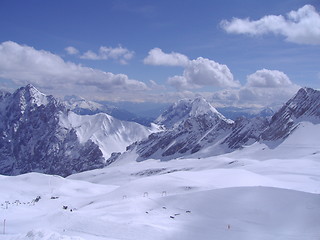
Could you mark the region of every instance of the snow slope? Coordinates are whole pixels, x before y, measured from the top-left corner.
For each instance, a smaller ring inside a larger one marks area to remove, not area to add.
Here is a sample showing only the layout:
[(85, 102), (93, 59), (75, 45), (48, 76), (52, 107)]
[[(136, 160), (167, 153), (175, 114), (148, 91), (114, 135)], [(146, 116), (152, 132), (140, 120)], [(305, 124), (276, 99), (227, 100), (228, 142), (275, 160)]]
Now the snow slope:
[[(6, 219), (6, 234), (0, 234), (0, 240), (45, 240), (78, 239), (93, 240), (174, 239), (189, 240), (200, 239), (253, 240), (286, 239), (299, 240), (303, 239), (318, 240), (320, 236), (320, 172), (319, 141), (316, 137), (320, 127), (311, 123), (302, 123), (301, 128), (295, 130), (278, 148), (270, 149), (265, 144), (256, 144), (226, 155), (202, 158), (178, 159), (166, 162), (151, 159), (141, 162), (137, 162), (126, 159), (113, 163), (106, 168), (79, 173), (66, 178), (33, 173), (12, 177), (0, 176), (1, 195), (0, 220)], [(42, 196), (40, 200), (34, 204), (30, 202), (38, 196)], [(5, 201), (11, 201), (7, 210)], [(13, 203), (19, 199), (21, 204)], [(69, 206), (66, 211), (63, 206)], [(291, 152), (287, 156), (284, 152)]]
[[(212, 239), (212, 237), (219, 239), (306, 239), (315, 240), (319, 238), (320, 230), (318, 224), (320, 220), (319, 172), (316, 176), (309, 173), (314, 179), (309, 178), (302, 182), (296, 177), (285, 181), (285, 177), (293, 175), (289, 170), (295, 166), (294, 160), (286, 173), (281, 174), (283, 179), (279, 180), (279, 176), (258, 174), (245, 168), (231, 167), (225, 159), (219, 163), (220, 167), (216, 168), (210, 159), (205, 159), (201, 168), (195, 159), (190, 159), (187, 165), (189, 170), (178, 160), (163, 163), (146, 161), (125, 167), (116, 167), (81, 173), (68, 179), (40, 174), (29, 174), (13, 177), (1, 177), (0, 187), (5, 190), (0, 202), (20, 200), (22, 204), (9, 204), (8, 210), (2, 205), (0, 210), (2, 218), (6, 219), (6, 234), (1, 235), (1, 239), (62, 239), (80, 238), (89, 240), (104, 239)], [(262, 170), (257, 162), (253, 168), (252, 163), (246, 166), (257, 172)], [(33, 205), (23, 203), (39, 196), (42, 198)], [(310, 184), (315, 188), (308, 192)], [(37, 234), (37, 238), (27, 237)], [(88, 183), (85, 179), (97, 183)], [(314, 166), (319, 167), (319, 160)], [(69, 206), (66, 211), (62, 206)], [(60, 197), (55, 200), (50, 197)], [(301, 189), (302, 183), (306, 187)], [(303, 191), (292, 190), (298, 188)], [(213, 168), (208, 169), (211, 163)]]
[[(30, 173), (18, 176), (0, 176), (0, 230), (6, 230), (0, 233), (0, 240), (147, 240), (151, 239), (186, 240), (200, 239), (205, 240), (219, 239), (228, 240), (320, 240), (320, 139), (320, 124), (315, 124), (295, 114), (289, 105), (281, 110), (288, 118), (286, 124), (296, 120), (297, 126), (289, 125), (290, 134), (272, 147), (269, 140), (257, 142), (228, 154), (213, 156), (216, 148), (203, 148), (189, 158), (178, 158), (168, 161), (150, 159), (140, 162), (133, 161), (135, 152), (124, 155), (105, 168), (75, 174), (66, 178), (35, 173)], [(79, 118), (71, 115), (72, 123), (86, 123), (93, 126), (96, 121), (106, 122), (105, 116), (91, 121), (85, 117)], [(93, 136), (100, 131), (87, 132), (79, 126), (77, 134), (84, 140)], [(244, 128), (245, 136), (256, 136)], [(307, 95), (301, 90), (302, 97)], [(312, 113), (317, 113), (317, 108)], [(273, 123), (278, 120), (274, 118)]]
[(126, 149), (126, 147), (134, 142), (146, 138), (150, 133), (158, 131), (157, 126), (153, 125), (149, 128), (139, 124), (132, 122), (122, 121), (112, 117), (112, 116), (102, 113), (94, 115), (78, 115), (70, 111), (67, 116), (62, 116), (61, 121), (64, 126), (71, 127), (75, 129), (78, 137), (81, 143), (89, 140), (90, 139), (99, 146), (106, 160), (109, 158), (113, 152), (124, 152)]

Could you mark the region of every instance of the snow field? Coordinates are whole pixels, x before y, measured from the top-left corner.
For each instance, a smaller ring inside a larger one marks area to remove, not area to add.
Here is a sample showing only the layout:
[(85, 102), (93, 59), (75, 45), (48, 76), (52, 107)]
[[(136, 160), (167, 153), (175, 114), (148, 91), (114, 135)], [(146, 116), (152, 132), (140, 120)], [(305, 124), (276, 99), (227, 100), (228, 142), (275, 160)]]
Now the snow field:
[[(112, 164), (106, 168), (80, 173), (65, 178), (35, 173), (31, 173), (12, 177), (0, 176), (0, 240), (131, 240), (156, 239), (192, 240), (196, 239), (257, 240), (302, 240), (320, 240), (320, 162), (320, 147), (314, 134), (310, 137), (297, 130), (275, 149), (270, 149), (264, 144), (257, 144), (226, 155), (205, 158), (200, 155), (196, 158), (180, 159), (164, 162), (153, 160), (138, 162), (130, 161), (130, 156)], [(305, 133), (310, 134), (319, 130), (317, 125), (304, 124)], [(5, 235), (2, 231), (4, 218), (6, 222)], [(31, 202), (39, 196), (42, 197), (36, 202)], [(6, 201), (10, 202), (6, 210)]]

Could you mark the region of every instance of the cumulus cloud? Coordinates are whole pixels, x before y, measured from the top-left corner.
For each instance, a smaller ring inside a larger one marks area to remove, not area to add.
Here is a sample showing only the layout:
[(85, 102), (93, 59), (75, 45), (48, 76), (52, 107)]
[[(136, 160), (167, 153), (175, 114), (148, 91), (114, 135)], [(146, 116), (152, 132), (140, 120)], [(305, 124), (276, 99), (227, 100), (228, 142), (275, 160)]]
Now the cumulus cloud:
[(169, 53), (165, 53), (159, 48), (154, 48), (149, 51), (148, 55), (144, 60), (144, 64), (155, 65), (174, 66), (186, 66), (189, 62), (189, 61), (188, 57), (182, 54), (174, 52)]
[(11, 41), (0, 43), (0, 78), (8, 79), (19, 85), (24, 85), (28, 83), (34, 84), (35, 86), (46, 89), (52, 89), (58, 91), (64, 91), (71, 88), (73, 92), (81, 89), (96, 91), (104, 91), (108, 92), (117, 91), (139, 91), (148, 89), (144, 83), (136, 80), (129, 79), (127, 75), (123, 74), (115, 74), (108, 72), (104, 72), (99, 70), (86, 67), (70, 62), (66, 62), (60, 57), (47, 51), (41, 50), (37, 50), (32, 47), (24, 45), (21, 45)]
[(111, 59), (119, 61), (122, 64), (127, 64), (128, 60), (132, 59), (133, 55), (134, 57), (134, 52), (127, 49), (119, 45), (119, 46), (115, 48), (103, 46), (100, 47), (97, 53), (93, 52), (94, 51), (89, 50), (82, 55), (81, 54), (80, 58), (90, 60), (106, 60)]
[(231, 33), (239, 34), (260, 35), (271, 33), (284, 36), (287, 41), (300, 44), (320, 45), (320, 15), (315, 8), (311, 5), (306, 5), (295, 11), (289, 12), (286, 16), (278, 15), (271, 15), (265, 16), (258, 20), (251, 20), (248, 18), (244, 19), (234, 18), (230, 21), (226, 20), (221, 21), (220, 25), (226, 32)]
[(67, 53), (67, 54), (71, 55), (75, 55), (79, 54), (79, 50), (72, 46), (68, 46), (70, 47), (66, 47), (65, 50)]
[(238, 89), (227, 89), (220, 91), (214, 93), (212, 98), (216, 103), (221, 104), (244, 106), (263, 106), (280, 105), (286, 101), (290, 98), (297, 92), (300, 87), (292, 82), (286, 74), (280, 71), (276, 70), (261, 69), (252, 74), (248, 75), (246, 84)]
[(165, 53), (159, 48), (155, 48), (150, 50), (148, 56), (144, 60), (145, 64), (153, 65), (174, 66), (179, 66), (184, 67), (183, 75), (178, 75), (171, 77), (169, 77), (167, 82), (178, 90), (180, 91), (184, 90), (197, 88), (201, 88), (205, 86), (226, 87), (237, 87), (240, 85), (239, 82), (234, 80), (231, 72), (227, 66), (206, 58), (199, 57), (198, 59), (191, 60), (186, 56), (182, 54), (174, 52), (169, 53)]
[(290, 80), (288, 76), (284, 73), (280, 71), (276, 70), (275, 70), (261, 69), (263, 70), (259, 70), (252, 74), (247, 76), (247, 86), (252, 87), (270, 88), (285, 87), (291, 86), (293, 84)]
[(198, 59), (192, 60), (186, 65), (182, 76), (176, 76), (168, 78), (168, 83), (173, 86), (179, 90), (185, 89), (200, 88), (204, 86), (227, 87), (238, 87), (240, 86), (239, 82), (235, 81), (231, 72), (227, 66), (205, 58), (199, 57)]

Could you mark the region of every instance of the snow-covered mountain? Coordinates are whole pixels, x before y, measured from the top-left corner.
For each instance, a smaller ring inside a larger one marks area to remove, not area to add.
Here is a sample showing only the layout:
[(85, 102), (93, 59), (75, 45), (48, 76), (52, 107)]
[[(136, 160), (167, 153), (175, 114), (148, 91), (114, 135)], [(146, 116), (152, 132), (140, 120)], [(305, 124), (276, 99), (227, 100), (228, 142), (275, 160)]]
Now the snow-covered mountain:
[(307, 121), (314, 123), (320, 123), (320, 92), (309, 88), (303, 88), (269, 119), (269, 118), (258, 117), (250, 119), (246, 118), (240, 118), (234, 121), (227, 119), (202, 98), (198, 98), (194, 100), (182, 100), (174, 104), (157, 119), (157, 123), (166, 126), (168, 130), (152, 134), (148, 138), (141, 141), (130, 146), (129, 151), (137, 154), (136, 160), (139, 161), (150, 158), (154, 158), (164, 160), (172, 159), (178, 157), (185, 157), (200, 151), (202, 155), (209, 156), (222, 154), (234, 151), (250, 145), (256, 142), (264, 142), (270, 147), (276, 147), (299, 126), (300, 122)]
[(13, 175), (34, 171), (65, 176), (78, 172), (102, 167), (106, 165), (106, 161), (110, 156), (112, 152), (124, 151), (126, 146), (147, 136), (151, 130), (138, 124), (118, 120), (106, 114), (101, 114), (90, 116), (79, 116), (67, 109), (67, 107), (52, 96), (47, 96), (39, 91), (31, 85), (19, 89), (12, 94), (1, 92), (0, 99), (0, 174)]
[(205, 146), (218, 144), (231, 130), (233, 125), (233, 121), (226, 118), (222, 115), (203, 98), (197, 98), (193, 100), (182, 100), (172, 106), (157, 119), (157, 124), (162, 124), (167, 127), (167, 130), (151, 134), (148, 138), (141, 141), (131, 146), (130, 149), (137, 152), (139, 156), (138, 160), (150, 158), (170, 159), (190, 154), (197, 152)]
[(301, 122), (311, 122), (315, 124), (320, 123), (320, 92), (310, 88), (301, 88), (294, 97), (289, 100), (269, 119), (258, 117), (251, 119), (242, 118), (236, 121), (232, 133), (222, 142), (232, 149), (237, 149), (254, 143), (255, 142), (265, 142), (269, 147), (274, 148), (280, 144), (296, 129), (300, 127)]
[(296, 95), (292, 98), (277, 112), (272, 116), (269, 126), (261, 135), (261, 139), (267, 142), (271, 146), (279, 144), (297, 128), (299, 127), (300, 123), (304, 121), (311, 122), (315, 124), (320, 124), (320, 91), (315, 90), (311, 88), (301, 88)]
[[(63, 101), (68, 108), (77, 114), (82, 115), (94, 115), (100, 113), (105, 113), (114, 117), (119, 120), (135, 122), (145, 126), (150, 127), (156, 118), (153, 116), (154, 112), (158, 112), (159, 109), (150, 110), (140, 114), (131, 112), (121, 107), (122, 103), (113, 103), (101, 101), (101, 102), (90, 101), (78, 96), (72, 95), (70, 96), (65, 96)], [(133, 109), (137, 110), (135, 105), (128, 109)]]
[[(131, 152), (130, 158), (120, 158), (107, 167), (71, 175), (66, 178), (36, 173), (29, 173), (16, 176), (0, 176), (0, 212), (2, 219), (1, 240), (105, 240), (109, 239), (146, 240), (192, 240), (196, 239), (209, 240), (214, 238), (231, 240), (302, 239), (318, 240), (320, 233), (319, 225), (320, 219), (320, 163), (319, 159), (320, 153), (319, 92), (311, 89), (301, 89), (296, 96), (289, 100), (271, 121), (262, 118), (252, 119), (239, 119), (232, 124), (212, 113), (206, 114), (192, 114), (176, 126), (168, 129), (161, 134), (183, 126), (186, 122), (194, 124), (190, 129), (202, 129), (205, 125), (210, 127), (209, 120), (219, 123), (226, 122), (229, 134), (222, 139), (221, 144), (207, 144), (196, 153), (182, 160), (178, 158), (171, 161), (133, 161), (135, 152)], [(67, 115), (59, 114), (59, 126), (66, 130), (76, 128), (75, 133), (81, 143), (95, 133), (98, 140), (100, 122), (108, 126), (107, 120), (100, 114), (93, 118), (73, 114)], [(50, 98), (40, 94), (38, 98), (31, 98), (27, 101), (18, 101), (24, 118), (30, 117), (28, 107), (33, 102), (33, 112), (38, 112), (37, 106), (45, 109), (51, 102)], [(274, 140), (262, 140), (262, 133), (266, 134), (275, 123), (283, 124), (284, 133)], [(235, 150), (230, 153), (214, 157), (218, 146)], [(2, 101), (10, 98), (11, 94), (5, 93), (0, 95), (2, 111), (10, 116)], [(266, 144), (283, 141), (275, 148), (271, 148)], [(48, 119), (46, 114), (37, 114), (38, 118), (44, 117)], [(197, 135), (182, 133), (187, 137)], [(138, 150), (139, 144), (131, 145)], [(200, 138), (199, 143), (206, 143)], [(109, 117), (110, 122), (115, 121)]]
[(93, 115), (78, 115), (70, 111), (66, 117), (66, 118), (61, 117), (61, 124), (67, 128), (71, 128), (75, 129), (79, 140), (82, 143), (91, 140), (98, 145), (104, 156), (107, 160), (113, 152), (121, 152), (125, 151), (126, 147), (134, 142), (138, 141), (146, 137), (152, 133), (158, 131), (157, 126), (153, 124), (150, 128), (144, 126), (134, 122), (121, 121), (109, 115), (102, 113), (97, 114)]
[(82, 115), (93, 115), (99, 113), (105, 113), (114, 117), (120, 120), (130, 121), (134, 121), (137, 117), (136, 115), (123, 109), (121, 109), (115, 106), (108, 104), (104, 103), (104, 104), (97, 102), (93, 101), (89, 101), (81, 97), (73, 95), (69, 96), (65, 96), (64, 98), (64, 102), (67, 107), (77, 114)]
[(0, 130), (1, 134), (0, 141), (0, 174), (15, 175), (32, 171), (36, 171), (65, 176), (75, 172), (91, 169), (99, 168), (104, 166), (104, 159), (98, 145), (89, 140), (80, 144), (76, 132), (73, 128), (64, 128), (59, 124), (61, 115), (67, 115), (68, 112), (64, 105), (57, 101), (54, 97), (44, 95), (32, 86), (29, 85), (19, 89), (12, 94), (6, 94), (1, 96), (0, 109)]
[(219, 118), (225, 120), (223, 121), (232, 122), (232, 121), (227, 119), (221, 114), (210, 104), (202, 97), (199, 97), (193, 100), (189, 99), (184, 99), (180, 100), (172, 105), (154, 121), (159, 125), (163, 125), (167, 128), (177, 127), (181, 122), (183, 122), (189, 118), (195, 118), (199, 116), (203, 116), (205, 115), (212, 118)]

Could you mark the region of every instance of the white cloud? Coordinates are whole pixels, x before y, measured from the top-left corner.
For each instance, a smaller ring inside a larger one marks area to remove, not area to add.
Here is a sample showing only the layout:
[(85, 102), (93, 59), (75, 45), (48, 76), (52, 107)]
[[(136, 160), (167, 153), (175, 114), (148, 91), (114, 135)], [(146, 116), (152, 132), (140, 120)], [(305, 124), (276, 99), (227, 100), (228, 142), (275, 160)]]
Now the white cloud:
[(226, 87), (238, 87), (240, 86), (239, 82), (235, 81), (231, 72), (227, 66), (205, 58), (200, 57), (196, 59), (189, 61), (183, 72), (183, 76), (175, 76), (168, 79), (168, 83), (173, 86), (179, 90), (185, 89), (200, 88), (205, 86)]
[(158, 84), (157, 82), (153, 80), (149, 80), (149, 85), (150, 89), (154, 90), (158, 90), (158, 91), (162, 90), (166, 90), (166, 87), (163, 85)]
[(127, 64), (128, 60), (132, 59), (133, 55), (134, 57), (134, 52), (127, 49), (119, 45), (119, 46), (115, 48), (102, 46), (99, 48), (98, 53), (92, 52), (94, 51), (89, 50), (82, 55), (81, 54), (80, 58), (90, 60), (106, 60), (111, 59), (119, 61), (122, 64)]
[(287, 75), (281, 71), (275, 70), (261, 69), (263, 70), (259, 70), (252, 74), (247, 76), (247, 86), (252, 87), (270, 88), (283, 87), (287, 87), (292, 85), (292, 83)]
[(76, 47), (68, 46), (70, 47), (66, 47), (65, 50), (69, 55), (77, 55), (79, 53), (78, 49), (74, 48)]
[(263, 106), (280, 105), (284, 103), (296, 93), (300, 87), (292, 82), (286, 74), (280, 71), (276, 70), (261, 69), (252, 74), (247, 76), (247, 83), (243, 86), (238, 89), (228, 89), (220, 91), (214, 93), (212, 98), (217, 104), (222, 105), (253, 106)]
[(186, 66), (189, 62), (189, 61), (188, 57), (182, 54), (174, 52), (169, 53), (165, 53), (159, 48), (154, 48), (149, 51), (148, 55), (144, 60), (144, 64), (155, 65), (174, 66)]
[(183, 75), (178, 75), (168, 78), (168, 83), (179, 91), (184, 90), (197, 88), (201, 88), (205, 86), (226, 87), (237, 87), (240, 85), (239, 82), (235, 81), (232, 74), (227, 66), (208, 59), (200, 57), (196, 59), (191, 60), (186, 56), (182, 54), (174, 52), (169, 53), (165, 53), (159, 48), (154, 48), (149, 51), (148, 56), (144, 59), (144, 63), (152, 65), (175, 66), (179, 66), (184, 67)]
[(127, 75), (121, 74), (115, 74), (108, 72), (104, 72), (99, 70), (86, 67), (70, 62), (66, 62), (60, 57), (47, 51), (41, 50), (37, 50), (32, 47), (24, 45), (20, 45), (14, 42), (8, 41), (0, 44), (0, 77), (2, 78), (11, 80), (18, 85), (23, 85), (30, 83), (38, 87), (45, 89), (50, 89), (54, 92), (59, 93), (69, 90), (69, 91), (91, 93), (99, 91), (108, 92), (141, 91), (149, 88), (142, 82), (135, 80), (129, 79)]
[(300, 44), (320, 45), (320, 15), (315, 8), (311, 5), (305, 5), (296, 11), (292, 11), (288, 13), (286, 17), (282, 16), (271, 15), (265, 16), (258, 20), (253, 21), (247, 18), (245, 19), (234, 18), (230, 21), (225, 20), (221, 21), (220, 25), (226, 32), (231, 33), (239, 34), (260, 35), (271, 33), (284, 36), (287, 41)]

